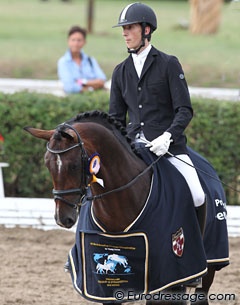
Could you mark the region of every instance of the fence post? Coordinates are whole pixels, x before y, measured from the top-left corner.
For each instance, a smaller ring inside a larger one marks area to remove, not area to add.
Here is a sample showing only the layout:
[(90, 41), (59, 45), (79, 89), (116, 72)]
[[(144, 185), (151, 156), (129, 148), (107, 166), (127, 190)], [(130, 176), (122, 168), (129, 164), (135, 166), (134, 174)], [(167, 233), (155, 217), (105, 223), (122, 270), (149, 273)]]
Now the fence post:
[(7, 167), (10, 165), (7, 163), (1, 163), (0, 161), (0, 198), (4, 198), (5, 196), (4, 189), (4, 185), (3, 176), (2, 169), (3, 167)]

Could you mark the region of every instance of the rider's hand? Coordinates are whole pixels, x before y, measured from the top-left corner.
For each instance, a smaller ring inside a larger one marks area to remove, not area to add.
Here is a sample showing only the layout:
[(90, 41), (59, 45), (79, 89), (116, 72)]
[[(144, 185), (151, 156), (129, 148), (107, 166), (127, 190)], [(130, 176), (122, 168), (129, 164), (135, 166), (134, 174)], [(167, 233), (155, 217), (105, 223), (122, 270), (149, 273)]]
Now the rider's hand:
[(151, 151), (157, 155), (157, 156), (164, 155), (167, 153), (171, 142), (172, 142), (171, 137), (171, 133), (167, 132), (164, 132), (163, 134), (152, 141), (148, 144), (147, 143), (146, 147), (150, 147), (150, 151)]

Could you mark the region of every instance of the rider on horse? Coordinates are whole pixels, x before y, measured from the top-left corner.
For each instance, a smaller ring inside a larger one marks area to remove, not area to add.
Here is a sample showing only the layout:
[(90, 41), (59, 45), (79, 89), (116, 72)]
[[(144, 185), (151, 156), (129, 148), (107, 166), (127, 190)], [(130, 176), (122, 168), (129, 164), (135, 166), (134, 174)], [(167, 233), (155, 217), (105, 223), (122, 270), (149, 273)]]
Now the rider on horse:
[[(206, 214), (206, 202), (205, 195), (199, 180), (197, 173), (189, 156), (186, 145), (186, 138), (184, 131), (191, 120), (193, 115), (193, 111), (190, 99), (187, 83), (181, 65), (176, 57), (163, 53), (152, 46), (150, 42), (152, 33), (157, 29), (157, 21), (156, 16), (153, 10), (145, 4), (137, 3), (133, 3), (126, 6), (121, 12), (118, 23), (115, 27), (122, 27), (122, 34), (126, 43), (129, 55), (126, 59), (115, 68), (112, 78), (109, 113), (127, 127), (128, 134), (132, 139), (138, 150), (149, 148), (151, 152), (158, 156), (163, 155), (179, 170), (184, 177), (190, 189), (193, 199), (201, 232), (204, 233)], [(127, 124), (126, 119), (127, 113), (129, 117), (129, 123)]]

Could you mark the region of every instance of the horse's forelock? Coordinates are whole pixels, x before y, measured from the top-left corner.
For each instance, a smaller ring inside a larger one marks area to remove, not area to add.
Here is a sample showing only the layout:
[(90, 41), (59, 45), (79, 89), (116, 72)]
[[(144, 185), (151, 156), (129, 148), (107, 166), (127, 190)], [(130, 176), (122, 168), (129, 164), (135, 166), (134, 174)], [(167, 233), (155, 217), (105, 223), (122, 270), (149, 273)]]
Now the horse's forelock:
[(54, 139), (60, 141), (62, 139), (62, 135), (60, 131), (58, 130), (54, 133), (53, 138)]
[(53, 138), (56, 140), (60, 140), (59, 141), (63, 139), (61, 138), (70, 138), (71, 140), (72, 136), (71, 135), (66, 132), (66, 131), (68, 128), (67, 126), (63, 125), (59, 125), (56, 130), (54, 136), (53, 134)]

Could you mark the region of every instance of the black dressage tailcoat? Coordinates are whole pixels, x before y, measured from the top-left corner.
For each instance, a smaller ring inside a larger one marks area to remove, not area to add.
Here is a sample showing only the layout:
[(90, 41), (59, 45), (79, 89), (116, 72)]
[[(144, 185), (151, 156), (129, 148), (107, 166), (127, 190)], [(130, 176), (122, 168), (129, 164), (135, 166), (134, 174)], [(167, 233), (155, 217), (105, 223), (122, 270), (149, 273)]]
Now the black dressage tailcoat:
[(161, 135), (165, 131), (171, 132), (173, 141), (170, 147), (169, 151), (174, 154), (187, 153), (184, 131), (191, 119), (193, 114), (189, 93), (183, 70), (177, 58), (174, 56), (166, 54), (152, 47), (146, 59), (140, 78), (137, 75), (131, 55), (114, 69), (112, 79), (109, 114), (114, 116), (126, 126), (129, 135), (133, 140), (137, 134), (142, 131), (147, 139), (150, 141)]

